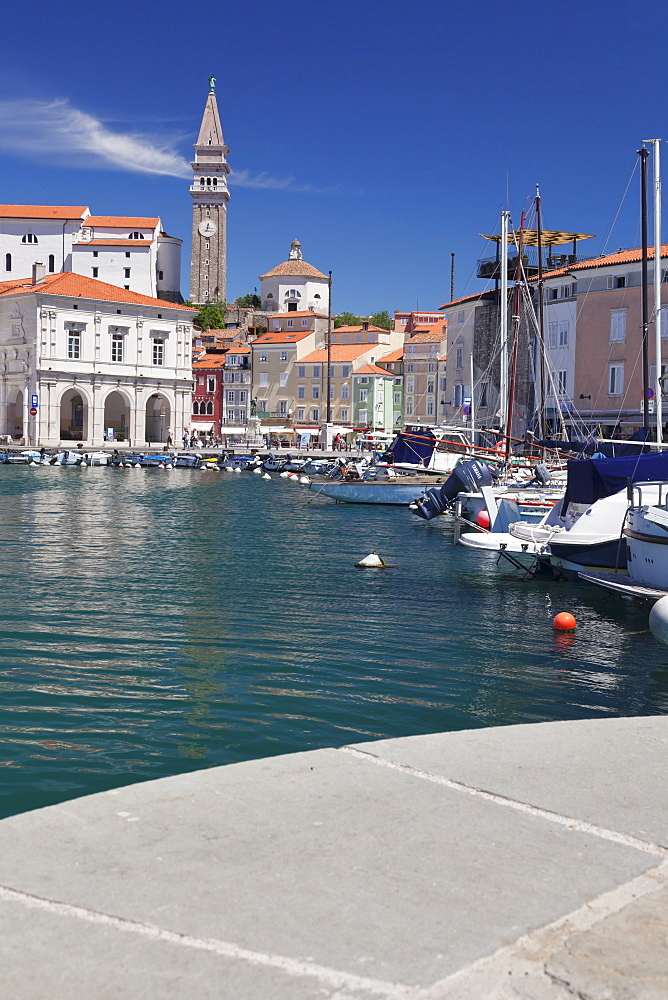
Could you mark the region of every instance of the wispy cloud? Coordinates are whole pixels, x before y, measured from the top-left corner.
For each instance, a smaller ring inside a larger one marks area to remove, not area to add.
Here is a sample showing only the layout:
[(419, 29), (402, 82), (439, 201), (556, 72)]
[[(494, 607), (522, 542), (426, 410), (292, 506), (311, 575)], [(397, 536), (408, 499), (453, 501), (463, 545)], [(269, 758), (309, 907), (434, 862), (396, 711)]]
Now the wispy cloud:
[[(0, 150), (13, 155), (69, 167), (114, 169), (176, 177), (186, 179), (192, 176), (191, 166), (178, 151), (177, 143), (182, 137), (167, 137), (144, 131), (120, 131), (112, 129), (103, 120), (74, 107), (65, 99), (42, 101), (34, 99), (0, 100)], [(274, 177), (265, 172), (255, 174), (243, 169), (230, 173), (230, 185), (267, 190), (329, 194), (337, 193), (337, 188), (318, 188), (290, 177)]]

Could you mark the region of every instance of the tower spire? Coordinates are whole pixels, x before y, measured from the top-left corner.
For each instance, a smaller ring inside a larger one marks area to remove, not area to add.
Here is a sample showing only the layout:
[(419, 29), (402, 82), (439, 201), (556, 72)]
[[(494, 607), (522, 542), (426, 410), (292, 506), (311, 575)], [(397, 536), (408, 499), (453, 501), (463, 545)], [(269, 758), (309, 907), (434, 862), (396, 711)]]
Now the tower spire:
[(216, 301), (224, 302), (226, 295), (226, 217), (227, 203), (230, 197), (226, 177), (230, 170), (226, 160), (229, 150), (225, 144), (219, 115), (215, 90), (216, 79), (212, 72), (209, 78), (209, 88), (195, 149), (195, 158), (191, 165), (195, 174), (190, 189), (193, 206), (192, 247), (190, 293), (191, 300), (198, 305)]

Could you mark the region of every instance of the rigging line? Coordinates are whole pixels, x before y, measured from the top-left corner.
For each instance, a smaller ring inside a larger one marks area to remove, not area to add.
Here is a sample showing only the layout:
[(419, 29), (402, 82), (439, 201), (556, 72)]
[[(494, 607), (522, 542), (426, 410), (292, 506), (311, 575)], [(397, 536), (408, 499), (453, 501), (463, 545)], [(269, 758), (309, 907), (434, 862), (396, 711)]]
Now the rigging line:
[(607, 247), (623, 205), (628, 193), (629, 188), (635, 175), (636, 170), (639, 168), (639, 161), (635, 160), (625, 188), (606, 236), (601, 249), (601, 256), (605, 256), (607, 252)]

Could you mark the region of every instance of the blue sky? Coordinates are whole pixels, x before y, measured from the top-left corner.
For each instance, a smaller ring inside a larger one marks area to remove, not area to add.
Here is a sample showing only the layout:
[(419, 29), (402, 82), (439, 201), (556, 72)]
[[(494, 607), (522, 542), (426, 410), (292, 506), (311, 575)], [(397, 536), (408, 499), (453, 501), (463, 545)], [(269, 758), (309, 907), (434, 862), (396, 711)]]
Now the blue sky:
[(5, 203), (88, 204), (94, 214), (160, 215), (168, 232), (184, 239), (183, 293), (188, 291), (190, 203), (182, 161), (190, 160), (207, 92), (207, 77), (214, 70), (222, 122), (233, 171), (228, 219), (228, 297), (254, 290), (258, 275), (286, 258), (292, 238), (301, 239), (305, 258), (323, 271), (333, 270), (333, 310), (358, 312), (437, 307), (449, 299), (451, 252), (456, 254), (456, 296), (485, 289), (475, 274), (475, 261), (490, 251), (478, 234), (498, 231), (499, 211), (508, 206), (516, 223), (540, 183), (545, 227), (598, 234), (589, 244), (593, 254), (639, 244), (637, 169), (624, 199), (642, 138), (667, 137), (664, 60), (668, 4), (652, 0), (636, 7), (618, 0), (545, 5), (454, 0), (374, 3), (344, 0), (330, 6), (287, 0), (281, 5), (260, 0), (239, 6), (120, 0), (108, 5), (32, 0), (29, 10), (13, 4), (4, 14), (5, 43), (0, 74), (0, 181)]

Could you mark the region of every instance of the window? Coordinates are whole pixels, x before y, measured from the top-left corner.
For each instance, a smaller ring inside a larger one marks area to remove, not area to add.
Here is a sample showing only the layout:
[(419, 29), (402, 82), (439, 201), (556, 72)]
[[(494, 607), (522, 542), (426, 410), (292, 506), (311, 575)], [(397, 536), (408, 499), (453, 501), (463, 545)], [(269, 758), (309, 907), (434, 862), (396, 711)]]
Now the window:
[(124, 268), (124, 275), (125, 279), (129, 279), (131, 270), (129, 267), (125, 267), (127, 268)]
[(71, 330), (68, 334), (68, 359), (79, 359), (81, 354), (81, 337), (79, 333)]
[(111, 358), (112, 362), (123, 362), (124, 346), (124, 336), (117, 334), (113, 334), (111, 344)]
[(456, 347), (456, 369), (463, 369), (463, 347)]
[(48, 257), (48, 271), (53, 274), (55, 270), (55, 255), (51, 254)]
[(234, 403), (235, 399), (235, 394), (233, 390), (228, 390), (226, 394), (228, 404), (229, 403)]
[(286, 323), (287, 328), (291, 328), (290, 329), (294, 327), (294, 320), (292, 319), (288, 319)]
[(349, 397), (349, 385), (346, 383), (341, 386), (341, 398), (344, 399), (348, 399)]
[(455, 384), (454, 389), (454, 406), (457, 408), (461, 407), (463, 403), (463, 384)]
[(311, 388), (312, 388), (312, 399), (319, 399), (319, 386), (314, 384)]
[(624, 363), (613, 363), (608, 365), (608, 395), (623, 395), (624, 371)]
[(426, 410), (427, 416), (433, 416), (434, 412), (434, 403), (433, 399), (427, 399)]
[(343, 422), (347, 422), (349, 419), (349, 408), (340, 408), (340, 415), (339, 419)]
[(263, 352), (261, 353), (260, 354), (259, 359), (260, 363), (266, 363), (267, 361), (267, 354)]
[(274, 321), (273, 324), (273, 329), (276, 331), (280, 330), (280, 322), (278, 321)]
[(567, 392), (567, 370), (560, 370), (556, 372), (557, 376), (557, 391), (559, 396), (565, 396)]
[(259, 377), (259, 387), (268, 387), (268, 373), (261, 373)]
[(126, 259), (131, 257), (131, 253), (126, 251), (125, 254)]
[(152, 338), (152, 361), (153, 365), (160, 366), (164, 366), (164, 343), (162, 339)]
[(207, 381), (207, 392), (211, 393), (215, 392), (216, 385), (216, 381), (215, 376), (208, 376)]
[(446, 378), (445, 376), (441, 376), (439, 380), (439, 391), (445, 391), (446, 389)]
[(318, 365), (314, 365), (313, 368), (313, 378), (319, 378), (320, 376), (320, 366)]
[(301, 322), (301, 324), (302, 328), (306, 328), (308, 324), (308, 320), (305, 318), (303, 318)]
[(409, 416), (413, 414), (413, 403), (411, 399), (406, 400), (405, 409), (406, 415), (408, 415)]
[(29, 232), (22, 237), (22, 244), (37, 244), (38, 240), (37, 236)]
[(287, 362), (288, 358), (288, 356), (287, 351), (281, 351), (280, 356), (280, 361), (283, 362)]
[(462, 310), (458, 312), (457, 317), (457, 323), (463, 323), (465, 319), (465, 314), (464, 310)]
[(558, 299), (558, 288), (547, 288), (547, 297), (548, 301), (552, 301)]
[(98, 277), (99, 268), (97, 267), (92, 267), (92, 275), (93, 279)]
[(411, 376), (406, 379), (406, 391), (412, 394), (414, 391), (414, 378)]
[(213, 402), (209, 400), (206, 404), (206, 414), (212, 416), (214, 411)]
[(197, 380), (198, 385), (203, 386), (204, 386), (205, 382), (205, 380), (204, 376), (200, 376)]
[(364, 384), (364, 385), (368, 384), (368, 377), (366, 376), (360, 376), (358, 381), (360, 385)]
[(299, 385), (297, 390), (298, 394), (297, 398), (300, 399), (305, 399), (305, 388), (307, 388), (303, 385)]
[(359, 412), (359, 420), (360, 424), (366, 424), (367, 422), (367, 410), (365, 409), (360, 409)]
[(626, 338), (626, 310), (612, 310), (610, 317), (610, 342), (624, 342)]
[(297, 409), (297, 419), (300, 420), (304, 420), (305, 418), (305, 408), (301, 407)]
[(436, 365), (433, 361), (428, 364), (428, 372), (432, 373), (436, 371)]
[(368, 396), (368, 390), (366, 389), (361, 389), (360, 392), (360, 402), (365, 403), (367, 402)]
[(11, 253), (6, 253), (5, 262), (5, 270), (9, 272), (11, 271), (12, 267), (12, 258)]
[(341, 377), (344, 378), (348, 378), (350, 375), (350, 366), (346, 365), (342, 365), (342, 370)]
[(480, 408), (486, 408), (488, 405), (488, 383), (482, 383), (480, 390), (479, 405)]
[(330, 384), (329, 395), (330, 400), (335, 398), (335, 393), (334, 386)]
[(311, 419), (315, 421), (319, 420), (320, 416), (320, 412), (319, 408), (316, 407), (311, 409)]
[(247, 403), (247, 393), (245, 390), (241, 390), (240, 392), (239, 390), (239, 402), (243, 404)]
[(548, 330), (547, 345), (548, 349), (564, 348), (568, 346), (570, 325), (568, 321), (553, 321), (548, 324)]
[(302, 365), (303, 366), (298, 366), (298, 376), (301, 380), (302, 379), (306, 377), (306, 367)]
[(289, 373), (285, 372), (279, 373), (279, 385), (282, 387), (286, 387), (288, 384), (288, 377)]
[(660, 320), (661, 332), (661, 339), (668, 339), (668, 307), (663, 307), (661, 310)]
[(615, 276), (611, 275), (607, 277), (607, 289), (614, 289), (625, 288), (627, 283), (625, 275), (619, 275)]
[(142, 233), (137, 231), (136, 231), (129, 233), (129, 239), (143, 239), (144, 237)]
[(193, 400), (192, 405), (192, 411), (193, 415), (199, 415), (199, 404), (197, 400)]
[(411, 361), (410, 363), (407, 363), (406, 368), (407, 372), (413, 372), (414, 370), (414, 365)]
[(401, 393), (399, 392), (395, 392), (394, 395), (394, 405), (396, 406), (401, 404)]
[(356, 343), (362, 343), (363, 340), (362, 335), (361, 333), (355, 335), (355, 339)]
[(286, 415), (287, 413), (287, 400), (279, 400), (279, 414), (282, 415)]
[(430, 393), (434, 393), (435, 389), (434, 387), (435, 385), (434, 379), (429, 379), (427, 383), (427, 393), (430, 394)]
[(657, 394), (660, 390), (664, 403), (668, 398), (668, 387), (666, 384), (668, 372), (668, 363), (662, 363), (661, 368), (661, 384), (657, 386), (656, 375), (656, 365), (651, 365), (649, 371), (649, 385), (654, 388)]
[(98, 258), (99, 254), (99, 252), (97, 251), (93, 251), (93, 256), (94, 258)]
[(227, 412), (227, 422), (230, 423), (234, 423), (235, 421), (235, 414), (233, 409), (228, 409)]

